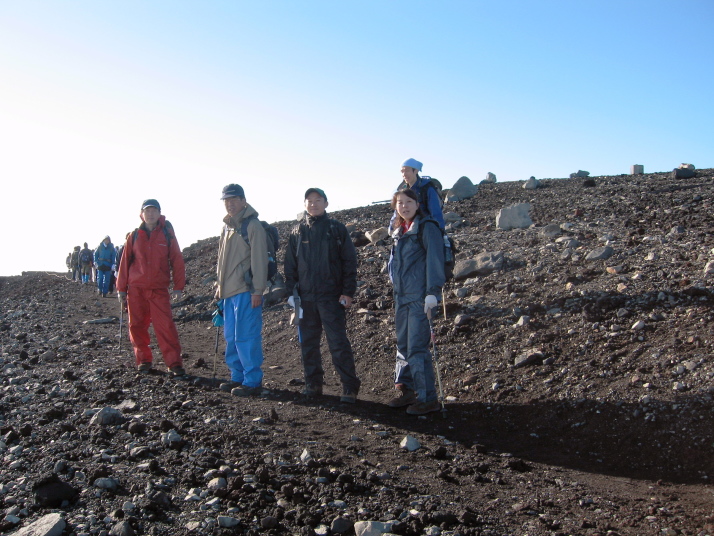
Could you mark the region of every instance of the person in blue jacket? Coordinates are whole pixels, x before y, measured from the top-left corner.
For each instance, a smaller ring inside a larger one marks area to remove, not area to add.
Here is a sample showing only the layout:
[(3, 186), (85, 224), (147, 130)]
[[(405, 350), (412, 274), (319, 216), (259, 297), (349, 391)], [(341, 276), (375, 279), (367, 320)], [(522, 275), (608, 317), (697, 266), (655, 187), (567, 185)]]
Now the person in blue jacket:
[(437, 222), (421, 213), (417, 195), (412, 189), (395, 192), (391, 204), (397, 215), (392, 235), (394, 241), (388, 265), (389, 275), (393, 285), (397, 342), (397, 362), (395, 372), (395, 385), (399, 392), (397, 397), (389, 401), (389, 407), (407, 407), (407, 414), (421, 415), (440, 410), (436, 389), (431, 353), (429, 349), (430, 335), (429, 319), (441, 296), (441, 289), (445, 283), (443, 238)]
[(112, 273), (116, 268), (116, 250), (114, 246), (111, 242), (110, 237), (106, 236), (94, 252), (94, 261), (97, 271), (97, 281), (98, 293), (106, 297), (109, 291)]
[[(403, 183), (398, 190), (410, 189), (414, 191), (420, 204), (420, 208), (423, 214), (437, 221), (442, 230), (445, 228), (445, 222), (443, 214), (442, 202), (439, 194), (436, 188), (431, 183), (431, 179), (420, 177), (418, 173), (422, 171), (423, 164), (412, 157), (402, 162), (401, 171)], [(390, 232), (394, 230), (394, 223), (398, 213), (395, 211), (390, 221)]]

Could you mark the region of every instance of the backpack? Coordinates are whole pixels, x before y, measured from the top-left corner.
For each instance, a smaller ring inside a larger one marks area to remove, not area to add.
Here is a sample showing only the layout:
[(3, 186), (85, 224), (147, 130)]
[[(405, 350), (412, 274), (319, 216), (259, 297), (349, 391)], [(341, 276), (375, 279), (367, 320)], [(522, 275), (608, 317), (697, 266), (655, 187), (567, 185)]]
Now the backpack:
[(423, 248), (426, 249), (423, 240), (423, 223), (432, 223), (438, 228), (442, 235), (444, 247), (444, 268), (445, 280), (448, 281), (453, 278), (455, 265), (455, 255), (457, 251), (455, 244), (453, 240), (438, 224), (435, 220), (427, 219), (421, 220), (418, 232), (418, 238)]
[[(276, 251), (277, 252), (280, 246), (278, 229), (262, 220), (258, 220), (266, 232), (266, 240), (268, 252), (268, 281), (275, 284), (275, 278), (278, 272)], [(251, 219), (257, 219), (257, 216), (253, 215), (242, 221), (241, 228), (241, 235), (250, 248), (250, 244), (247, 229), (249, 223)], [(252, 279), (252, 271), (250, 275)]]
[(86, 249), (80, 253), (80, 261), (83, 263), (91, 263), (92, 261), (92, 255), (90, 251)]

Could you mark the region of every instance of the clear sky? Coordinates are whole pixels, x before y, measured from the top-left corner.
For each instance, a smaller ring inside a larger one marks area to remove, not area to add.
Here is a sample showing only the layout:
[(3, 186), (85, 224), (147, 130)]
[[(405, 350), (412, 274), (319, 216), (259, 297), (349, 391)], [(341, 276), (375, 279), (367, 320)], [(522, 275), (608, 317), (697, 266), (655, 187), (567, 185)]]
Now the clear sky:
[(399, 165), (410, 156), (424, 162), (423, 173), (438, 178), (448, 188), (463, 174), (477, 183), (493, 171), (501, 181), (565, 177), (581, 168), (595, 175), (628, 173), (632, 164), (644, 164), (645, 172), (668, 171), (685, 161), (700, 168), (714, 167), (714, 2), (710, 0), (457, 1), (453, 0), (206, 1), (158, 0), (0, 0), (0, 223), (2, 227), (0, 275), (15, 275), (24, 270), (63, 270), (66, 254), (86, 240), (93, 249), (108, 233), (116, 245), (138, 224), (142, 199), (157, 197), (182, 246), (219, 234), (224, 212), (219, 192), (227, 182), (242, 184), (248, 201), (269, 221), (293, 219), (302, 208), (303, 191), (314, 186), (325, 189), (333, 211), (389, 198), (400, 180)]

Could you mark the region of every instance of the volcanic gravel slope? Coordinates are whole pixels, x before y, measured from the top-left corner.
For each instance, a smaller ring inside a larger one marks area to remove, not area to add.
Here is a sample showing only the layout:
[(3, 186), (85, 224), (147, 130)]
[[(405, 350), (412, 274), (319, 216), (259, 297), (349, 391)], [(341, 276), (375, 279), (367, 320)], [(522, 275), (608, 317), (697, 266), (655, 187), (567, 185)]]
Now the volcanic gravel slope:
[[(136, 375), (126, 333), (119, 348), (119, 304), (57, 274), (28, 272), (19, 277), (0, 278), (0, 456), (1, 534), (10, 534), (55, 511), (68, 523), (62, 534), (321, 534), (352, 533), (361, 521), (383, 522), (382, 530), (404, 535), (678, 535), (714, 535), (714, 479), (712, 287), (704, 268), (714, 255), (714, 170), (699, 170), (695, 179), (674, 180), (670, 173), (594, 178), (594, 186), (586, 187), (582, 179), (545, 179), (538, 190), (524, 190), (521, 183), (483, 184), (474, 198), (446, 206), (466, 222), (452, 231), (461, 260), (486, 252), (503, 252), (502, 269), (448, 284), (446, 318), (441, 313), (434, 325), (447, 411), (417, 418), (383, 404), (393, 394), (392, 373), (395, 350), (391, 289), (384, 270), (389, 244), (359, 246), (359, 291), (347, 323), (363, 385), (356, 405), (339, 404), (340, 384), (324, 347), (325, 396), (315, 401), (301, 398), (302, 371), (295, 328), (289, 325), (290, 308), (283, 302), (264, 308), (265, 392), (260, 398), (240, 399), (216, 388), (228, 373), (219, 356), (213, 381), (215, 330), (210, 323), (217, 237), (201, 241), (184, 250), (189, 281), (184, 300), (174, 307), (190, 381), (169, 380), (158, 352), (150, 375)], [(391, 211), (385, 204), (332, 213), (362, 233), (387, 224)], [(530, 202), (534, 227), (508, 231), (494, 228), (497, 210), (519, 202)], [(587, 253), (607, 244), (615, 253), (605, 261), (587, 261)], [(411, 452), (399, 446), (408, 435), (422, 446)], [(295, 222), (276, 223), (284, 239)], [(560, 226), (560, 238), (543, 232)]]

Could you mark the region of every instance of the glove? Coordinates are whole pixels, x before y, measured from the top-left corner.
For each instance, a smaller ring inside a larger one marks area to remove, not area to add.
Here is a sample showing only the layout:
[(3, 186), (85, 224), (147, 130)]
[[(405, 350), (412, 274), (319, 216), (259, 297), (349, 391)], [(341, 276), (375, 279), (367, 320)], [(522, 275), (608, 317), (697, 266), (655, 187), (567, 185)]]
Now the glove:
[(117, 267), (116, 264), (113, 264), (111, 267), (111, 271), (116, 271)]
[(288, 297), (287, 302), (290, 306), (290, 307), (295, 308), (295, 306), (294, 295), (293, 297), (292, 295)]
[(123, 308), (126, 308), (127, 297), (127, 293), (125, 292), (117, 292), (117, 297), (120, 303)]
[(174, 301), (178, 301), (181, 299), (183, 292), (180, 290), (174, 290), (171, 292), (171, 296), (173, 300)]
[(425, 314), (426, 314), (430, 316), (431, 310), (432, 309), (437, 306), (437, 300), (436, 296), (432, 295), (427, 295), (425, 298), (425, 303), (424, 310)]

